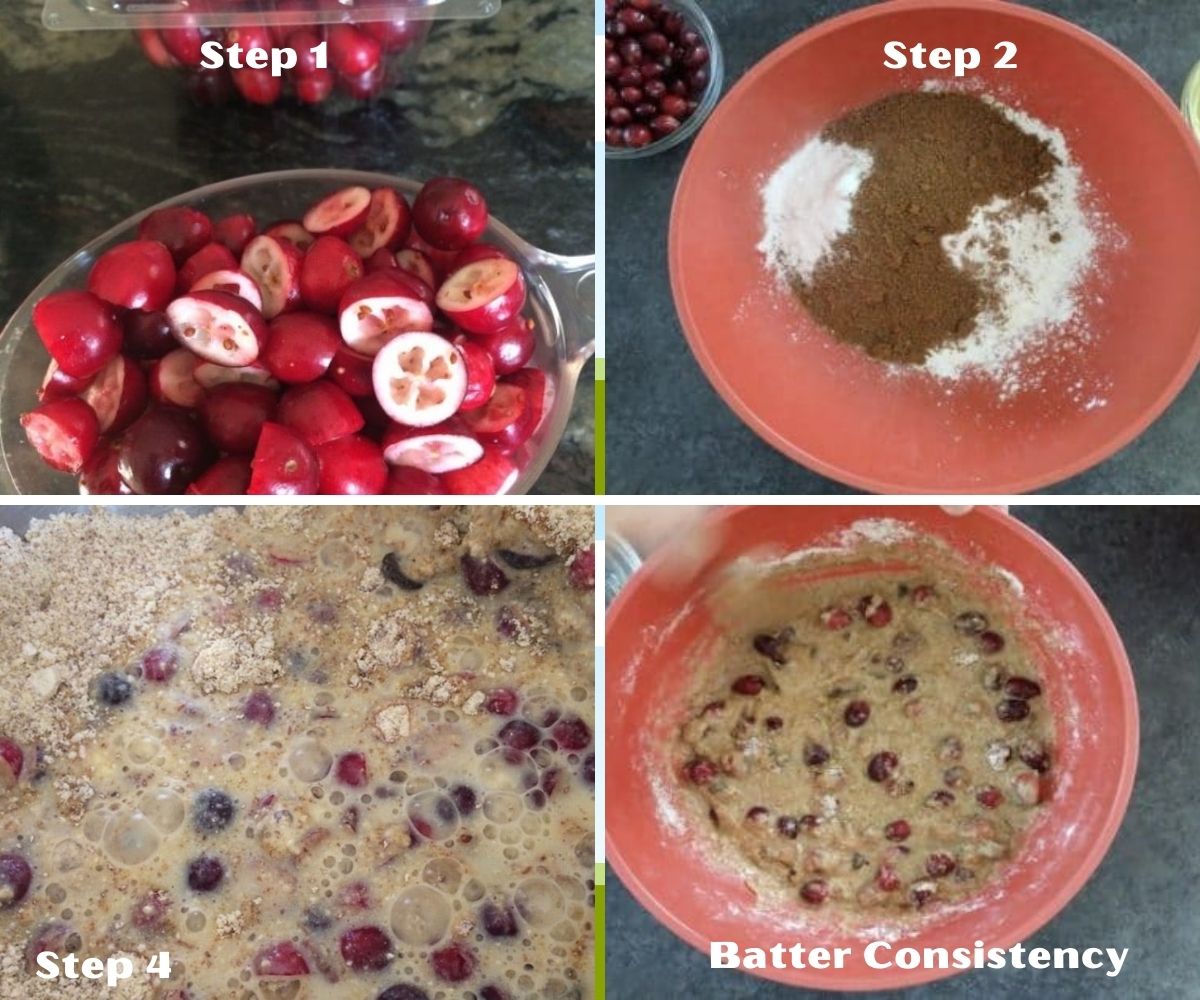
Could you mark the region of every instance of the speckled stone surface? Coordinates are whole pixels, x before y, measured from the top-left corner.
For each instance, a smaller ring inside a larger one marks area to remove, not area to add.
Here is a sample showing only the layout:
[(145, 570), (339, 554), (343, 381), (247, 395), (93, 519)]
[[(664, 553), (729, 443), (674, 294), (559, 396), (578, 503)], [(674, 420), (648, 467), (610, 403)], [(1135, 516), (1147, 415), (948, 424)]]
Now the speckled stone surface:
[[(468, 177), (484, 189), (494, 214), (530, 242), (552, 252), (576, 256), (594, 251), (593, 10), (588, 0), (510, 0), (491, 21), (437, 23), (417, 63), (411, 87), (370, 105), (334, 113), (287, 104), (263, 110), (235, 102), (221, 109), (194, 106), (176, 75), (148, 65), (134, 40), (124, 32), (51, 33), (40, 26), (40, 1), (6, 0), (0, 6), (0, 314), (6, 319), (35, 284), (85, 242), (147, 205), (197, 186), (243, 174), (298, 167), (336, 167), (386, 171), (419, 179), (446, 172)], [(536, 489), (541, 493), (593, 493), (594, 388), (591, 364), (584, 372), (565, 439)]]
[[(712, 388), (685, 343), (670, 294), (666, 262), (666, 237), (670, 205), (687, 146), (641, 160), (606, 165), (607, 228), (607, 486), (610, 493), (717, 494), (826, 494), (851, 492), (848, 488), (803, 468), (761, 440), (735, 416)], [(1190, 67), (1200, 58), (1200, 7), (1191, 0), (1033, 0), (1029, 5), (1065, 17), (1110, 41), (1146, 69), (1177, 103)], [(1053, 493), (1200, 493), (1200, 379), (1197, 375), (1158, 423), (1108, 462), (1053, 488)], [(726, 61), (726, 89), (762, 57), (800, 31), (831, 16), (863, 5), (855, 0), (701, 0), (715, 26)]]
[[(1141, 715), (1140, 762), (1131, 804), (1118, 836), (1094, 877), (1057, 918), (1025, 942), (1029, 947), (1128, 947), (1130, 951), (1120, 977), (1079, 970), (983, 970), (911, 991), (869, 994), (877, 997), (982, 998), (1083, 998), (1101, 995), (1133, 1000), (1196, 997), (1200, 971), (1195, 941), (1200, 937), (1200, 862), (1193, 847), (1200, 836), (1200, 815), (1195, 806), (1196, 711), (1200, 705), (1200, 673), (1196, 669), (1196, 650), (1200, 637), (1195, 581), (1200, 574), (1200, 508), (1045, 507), (1016, 509), (1016, 515), (1040, 531), (1071, 560), (1100, 595), (1121, 634), (1134, 669)], [(607, 890), (607, 994), (614, 1000), (645, 997), (686, 997), (734, 1000), (835, 996), (777, 985), (734, 972), (709, 970), (707, 958), (660, 926), (637, 904), (610, 869)]]

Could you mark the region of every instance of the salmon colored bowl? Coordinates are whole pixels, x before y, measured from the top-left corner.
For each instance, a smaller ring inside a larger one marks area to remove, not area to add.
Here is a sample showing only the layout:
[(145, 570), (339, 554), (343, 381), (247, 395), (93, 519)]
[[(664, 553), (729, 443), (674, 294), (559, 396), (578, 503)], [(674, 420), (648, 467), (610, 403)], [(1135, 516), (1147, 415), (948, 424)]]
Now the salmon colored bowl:
[[(1131, 669), (1116, 630), (1095, 593), (1067, 560), (1037, 534), (1006, 514), (987, 508), (954, 518), (936, 507), (767, 507), (719, 509), (707, 518), (716, 549), (687, 584), (663, 570), (678, 558), (678, 544), (659, 552), (635, 574), (609, 610), (606, 629), (607, 859), (640, 903), (672, 932), (705, 953), (714, 939), (767, 949), (775, 944), (853, 948), (844, 970), (762, 970), (754, 974), (801, 987), (843, 990), (894, 989), (955, 975), (955, 969), (875, 970), (866, 965), (862, 954), (867, 942), (887, 938), (894, 947), (972, 947), (980, 939), (989, 947), (1008, 948), (1032, 935), (1067, 905), (1099, 865), (1120, 826), (1132, 792), (1138, 752), (1138, 709)], [(1053, 781), (1049, 797), (1014, 858), (969, 902), (924, 912), (908, 924), (871, 918), (871, 927), (837, 922), (829, 912), (755, 898), (741, 874), (712, 856), (712, 833), (680, 784), (670, 748), (692, 692), (692, 669), (714, 637), (714, 624), (701, 595), (734, 560), (828, 545), (858, 522), (878, 523), (879, 518), (893, 519), (949, 545), (981, 579), (1012, 579), (995, 568), (1011, 573), (1023, 586), (1014, 623), (1037, 659), (1055, 728)]]
[[(1090, 33), (1050, 15), (995, 0), (897, 0), (829, 20), (795, 37), (752, 68), (726, 95), (695, 141), (678, 184), (671, 219), (668, 259), (675, 300), (687, 341), (714, 387), (736, 414), (766, 441), (795, 460), (840, 482), (882, 493), (1014, 493), (1045, 487), (1095, 465), (1132, 441), (1158, 417), (1186, 384), (1200, 358), (1200, 148), (1173, 102), (1128, 58)], [(973, 377), (949, 384), (914, 370), (898, 374), (825, 333), (772, 277), (756, 247), (762, 235), (760, 189), (776, 168), (796, 149), (843, 113), (931, 79), (953, 84), (952, 70), (888, 70), (883, 65), (883, 45), (889, 41), (980, 49), (983, 65), (966, 82), (1062, 131), (1095, 196), (1093, 200), (1125, 238), (1123, 247), (1102, 253), (1082, 291), (1081, 321), (1092, 334), (1082, 350), (1053, 352), (1029, 363), (1019, 391), (1004, 399), (995, 382)], [(998, 41), (1015, 42), (1017, 70), (994, 70)]]

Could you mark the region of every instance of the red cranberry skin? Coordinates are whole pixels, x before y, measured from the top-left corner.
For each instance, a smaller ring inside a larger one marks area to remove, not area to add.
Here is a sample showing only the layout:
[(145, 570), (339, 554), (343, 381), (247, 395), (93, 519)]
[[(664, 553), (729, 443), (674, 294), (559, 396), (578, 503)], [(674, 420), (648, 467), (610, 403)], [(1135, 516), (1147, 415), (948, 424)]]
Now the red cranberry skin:
[(355, 971), (378, 971), (388, 966), (394, 958), (391, 942), (385, 931), (375, 926), (363, 926), (348, 930), (340, 937), (339, 946), (343, 959), (349, 968)]
[(270, 335), (258, 359), (276, 379), (286, 384), (302, 384), (315, 381), (327, 373), (343, 345), (337, 326), (331, 318), (309, 312), (288, 312), (275, 317), (269, 324)]
[(841, 608), (830, 607), (823, 610), (819, 616), (820, 621), (824, 628), (831, 631), (839, 631), (852, 625), (853, 619), (849, 612)]
[(178, 666), (178, 653), (172, 646), (155, 646), (142, 655), (140, 664), (141, 674), (145, 680), (155, 683), (166, 683), (172, 678)]
[(350, 435), (322, 444), (316, 448), (319, 471), (319, 489), (322, 494), (335, 495), (378, 495), (384, 493), (388, 477), (388, 471), (381, 448), (375, 441), (360, 435)]
[(253, 453), (264, 423), (273, 419), (277, 403), (276, 394), (269, 388), (248, 383), (229, 382), (214, 387), (203, 398), (198, 409), (205, 430), (213, 444), (220, 450), (235, 455), (249, 455)]
[(47, 350), (62, 370), (74, 378), (89, 378), (100, 372), (117, 354), (121, 348), (122, 330), (115, 317), (112, 306), (90, 292), (75, 290), (67, 290), (46, 295), (34, 307), (32, 315), (34, 327)]
[(1002, 722), (1016, 722), (1028, 717), (1030, 710), (1029, 703), (1025, 700), (1009, 698), (999, 702), (996, 708), (996, 715)]
[(893, 821), (884, 828), (885, 836), (889, 841), (896, 842), (901, 842), (907, 839), (911, 834), (911, 829), (910, 824), (906, 821), (901, 819)]
[(467, 181), (452, 177), (438, 177), (427, 182), (422, 188), (413, 204), (413, 222), (420, 237), (439, 250), (452, 251), (460, 250), (481, 238), (488, 223), (488, 206), (482, 193)]
[(124, 331), (124, 350), (127, 355), (138, 360), (153, 360), (165, 356), (178, 346), (165, 313), (160, 311), (152, 312), (130, 311), (124, 317), (122, 323)]
[(438, 977), (448, 982), (461, 982), (469, 978), (474, 972), (477, 962), (475, 955), (469, 948), (462, 944), (456, 942), (430, 953), (430, 962), (434, 972)]
[(247, 243), (257, 235), (258, 229), (255, 219), (250, 214), (242, 213), (225, 217), (217, 221), (213, 228), (213, 238), (227, 247), (236, 257), (240, 258)]
[(342, 755), (335, 764), (335, 774), (338, 781), (343, 784), (352, 787), (361, 787), (367, 784), (369, 779), (366, 758), (361, 752), (354, 751)]
[(1036, 682), (1025, 677), (1014, 676), (1007, 679), (1004, 684), (1004, 693), (1010, 698), (1028, 701), (1041, 695), (1042, 691), (1041, 686)]
[(738, 678), (731, 684), (731, 690), (739, 694), (750, 696), (756, 696), (762, 691), (765, 686), (765, 681), (761, 676), (749, 674)]
[(126, 431), (119, 447), (117, 467), (120, 476), (135, 492), (145, 495), (182, 493), (204, 470), (212, 459), (212, 447), (195, 422), (185, 411), (167, 407), (149, 410)]
[(868, 720), (871, 712), (869, 703), (861, 700), (857, 700), (849, 703), (844, 712), (844, 720), (846, 725), (853, 728), (862, 727)]
[(569, 715), (556, 722), (551, 731), (551, 735), (561, 749), (568, 751), (577, 751), (585, 749), (591, 744), (592, 736), (591, 731), (587, 724), (579, 716)]
[(173, 257), (177, 265), (184, 263), (188, 258), (212, 240), (213, 230), (211, 221), (203, 212), (184, 206), (169, 206), (150, 213), (141, 220), (138, 229), (139, 239), (157, 241), (164, 244)]
[(697, 785), (706, 785), (716, 777), (719, 772), (717, 767), (713, 762), (703, 759), (697, 759), (687, 763), (684, 767), (684, 773), (688, 780)]
[(883, 782), (892, 776), (899, 764), (899, 760), (896, 754), (890, 751), (881, 751), (873, 756), (868, 763), (867, 770), (868, 777), (875, 782)]
[(274, 105), (283, 94), (283, 79), (272, 75), (269, 68), (258, 69), (244, 68), (232, 70), (231, 75), (235, 87), (248, 103), (264, 106)]
[(1003, 650), (1005, 646), (1005, 639), (998, 633), (994, 631), (984, 631), (978, 637), (978, 641), (980, 649), (985, 655), (993, 655)]
[(8, 768), (13, 782), (18, 780), (23, 768), (24, 754), (19, 745), (9, 738), (0, 736), (0, 759)]
[(135, 240), (113, 247), (98, 258), (88, 276), (88, 291), (112, 305), (128, 309), (151, 311), (161, 310), (171, 301), (175, 287), (176, 275), (175, 263), (166, 247), (157, 241)]
[(382, 47), (376, 38), (352, 25), (343, 23), (330, 26), (327, 36), (331, 66), (346, 76), (357, 76), (374, 70), (379, 64), (382, 52)]
[(800, 896), (806, 902), (815, 905), (820, 905), (828, 899), (830, 893), (828, 883), (821, 879), (812, 879), (805, 883), (800, 890)]
[(976, 797), (978, 803), (985, 808), (992, 809), (996, 808), (1003, 803), (1004, 797), (1001, 791), (994, 786), (988, 785), (978, 790)]
[(524, 320), (518, 319), (490, 336), (480, 337), (479, 341), (491, 357), (496, 375), (501, 377), (515, 373), (524, 367), (530, 361), (536, 346), (536, 339), (532, 327)]
[(541, 737), (537, 727), (522, 719), (515, 719), (506, 724), (497, 735), (498, 740), (505, 746), (515, 750), (528, 750), (537, 745)]
[(270, 945), (260, 950), (251, 962), (251, 968), (258, 977), (281, 977), (292, 978), (308, 975), (310, 971), (307, 961), (292, 942), (286, 941)]

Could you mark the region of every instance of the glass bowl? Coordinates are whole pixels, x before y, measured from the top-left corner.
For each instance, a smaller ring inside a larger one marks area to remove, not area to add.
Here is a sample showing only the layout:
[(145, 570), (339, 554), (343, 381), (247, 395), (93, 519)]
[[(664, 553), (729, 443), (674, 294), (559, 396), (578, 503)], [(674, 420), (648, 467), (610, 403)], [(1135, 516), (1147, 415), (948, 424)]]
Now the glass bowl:
[[(251, 175), (201, 187), (147, 208), (97, 237), (60, 265), (30, 293), (0, 333), (0, 493), (57, 495), (78, 493), (77, 478), (48, 468), (25, 439), (18, 417), (37, 406), (37, 392), (50, 359), (30, 321), (34, 304), (47, 294), (64, 289), (85, 287), (87, 273), (98, 256), (116, 244), (136, 238), (138, 221), (149, 212), (169, 205), (186, 204), (216, 217), (247, 211), (259, 220), (295, 218), (312, 202), (338, 188), (358, 184), (373, 188), (391, 185), (412, 200), (422, 185), (418, 182), (381, 173), (334, 169), (301, 169)], [(546, 413), (534, 435), (512, 457), (522, 471), (509, 493), (527, 493), (545, 468), (564, 433), (580, 371), (594, 350), (594, 295), (595, 261), (593, 256), (564, 257), (534, 247), (493, 217), (484, 238), (508, 252), (524, 269), (529, 294), (525, 315), (534, 321), (538, 336), (532, 363), (545, 370), (548, 380)]]
[(716, 106), (720, 97), (723, 83), (723, 57), (715, 30), (708, 18), (694, 0), (670, 0), (663, 5), (682, 14), (691, 28), (700, 34), (710, 53), (709, 66), (710, 80), (695, 112), (674, 132), (641, 147), (611, 147), (605, 144), (605, 158), (616, 160), (631, 160), (647, 157), (676, 147), (688, 141), (700, 128)]

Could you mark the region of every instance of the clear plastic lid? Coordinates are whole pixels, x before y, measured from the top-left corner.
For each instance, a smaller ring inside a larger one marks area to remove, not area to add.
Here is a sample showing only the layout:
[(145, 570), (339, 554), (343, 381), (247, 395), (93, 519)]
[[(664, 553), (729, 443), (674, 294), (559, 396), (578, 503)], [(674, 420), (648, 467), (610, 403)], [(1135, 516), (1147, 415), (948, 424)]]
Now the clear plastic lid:
[(288, 25), (375, 21), (407, 18), (424, 20), (482, 18), (491, 16), (499, 11), (502, 0), (46, 0), (43, 12), (43, 23), (51, 30), (194, 27), (228, 27), (244, 24)]

